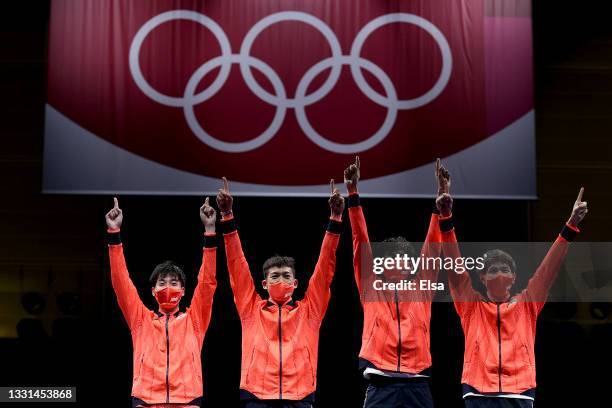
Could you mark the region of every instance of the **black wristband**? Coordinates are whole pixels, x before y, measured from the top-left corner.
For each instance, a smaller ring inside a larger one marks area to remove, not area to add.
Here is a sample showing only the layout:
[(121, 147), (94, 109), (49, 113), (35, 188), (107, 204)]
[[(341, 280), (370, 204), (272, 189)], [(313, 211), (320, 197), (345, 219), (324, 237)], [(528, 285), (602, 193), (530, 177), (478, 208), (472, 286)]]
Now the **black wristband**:
[(453, 217), (451, 216), (452, 217), (441, 219), (439, 220), (440, 230), (443, 232), (447, 232), (451, 231), (454, 227)]
[(564, 225), (560, 233), (560, 234), (565, 240), (570, 242), (574, 240), (578, 234), (578, 232), (571, 228), (566, 225)]
[(360, 206), (360, 199), (359, 194), (349, 194), (348, 199), (348, 206), (349, 208), (356, 207)]
[(108, 232), (106, 236), (107, 238), (107, 244), (110, 245), (117, 245), (121, 244), (121, 239), (120, 232), (118, 231), (116, 232)]
[(204, 242), (203, 246), (206, 248), (216, 248), (217, 244), (216, 243), (216, 235), (208, 236), (210, 235), (204, 235)]
[(331, 219), (330, 219), (327, 227), (327, 231), (336, 234), (341, 234), (342, 230), (342, 222)]
[(220, 229), (223, 235), (224, 234), (228, 234), (232, 232), (237, 230), (236, 224), (234, 219), (232, 217), (232, 219), (224, 221), (222, 220), (220, 224)]

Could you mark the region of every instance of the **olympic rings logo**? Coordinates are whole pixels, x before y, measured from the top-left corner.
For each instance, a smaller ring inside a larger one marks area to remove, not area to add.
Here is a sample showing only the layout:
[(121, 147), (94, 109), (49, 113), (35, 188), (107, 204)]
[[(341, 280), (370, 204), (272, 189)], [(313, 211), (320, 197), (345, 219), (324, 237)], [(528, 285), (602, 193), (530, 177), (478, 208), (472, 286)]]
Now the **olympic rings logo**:
[[(392, 13), (375, 18), (362, 28), (352, 43), (350, 55), (343, 55), (339, 41), (329, 26), (315, 16), (303, 12), (287, 11), (272, 14), (258, 21), (246, 35), (238, 54), (233, 54), (227, 36), (219, 25), (204, 14), (187, 10), (174, 10), (159, 14), (150, 19), (138, 30), (130, 46), (129, 57), (130, 72), (139, 89), (152, 100), (164, 105), (182, 108), (188, 125), (194, 134), (203, 142), (213, 148), (224, 152), (237, 153), (253, 150), (263, 145), (273, 138), (283, 123), (287, 109), (294, 109), (297, 120), (303, 132), (310, 140), (322, 148), (336, 153), (347, 154), (362, 152), (375, 146), (385, 139), (395, 123), (398, 111), (418, 108), (433, 101), (446, 87), (452, 71), (452, 57), (449, 45), (442, 32), (429, 21), (417, 15), (405, 13)], [(210, 30), (219, 43), (222, 54), (202, 64), (191, 76), (186, 86), (182, 97), (173, 97), (159, 92), (146, 81), (140, 67), (139, 57), (142, 44), (149, 33), (159, 25), (174, 20), (189, 20), (200, 24)], [(412, 24), (424, 30), (434, 38), (442, 54), (442, 68), (436, 83), (427, 92), (413, 99), (398, 100), (396, 89), (388, 75), (378, 66), (360, 56), (363, 45), (370, 34), (379, 28), (390, 23), (405, 23)], [(228, 78), (232, 64), (238, 64), (245, 83), (256, 96), (267, 103), (276, 107), (274, 118), (266, 130), (255, 138), (242, 142), (228, 142), (220, 140), (206, 132), (195, 117), (194, 106), (204, 102), (216, 94)], [(354, 79), (361, 92), (377, 104), (387, 108), (387, 114), (381, 127), (371, 136), (360, 142), (344, 144), (331, 141), (320, 134), (312, 127), (305, 113), (305, 107), (324, 98), (337, 83), (343, 65), (348, 65)], [(270, 66), (263, 61), (250, 55), (251, 48), (258, 35), (269, 26), (282, 21), (299, 21), (313, 26), (328, 40), (332, 55), (310, 67), (300, 80), (293, 98), (288, 97), (282, 80)], [(324, 70), (331, 68), (329, 76), (320, 88), (307, 95), (307, 90), (314, 78)], [(258, 84), (253, 75), (252, 67), (267, 77), (274, 89), (274, 94), (269, 93)], [(219, 74), (206, 89), (196, 94), (197, 86), (207, 74), (220, 66)], [(370, 72), (382, 85), (386, 95), (382, 95), (370, 87), (363, 75), (362, 70)]]

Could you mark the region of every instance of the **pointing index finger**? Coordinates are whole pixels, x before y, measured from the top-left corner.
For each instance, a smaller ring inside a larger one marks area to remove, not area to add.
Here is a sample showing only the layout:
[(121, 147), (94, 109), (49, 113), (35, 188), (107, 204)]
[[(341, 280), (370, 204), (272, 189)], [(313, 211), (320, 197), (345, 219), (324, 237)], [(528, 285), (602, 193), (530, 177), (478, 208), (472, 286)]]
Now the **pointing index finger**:
[(117, 197), (113, 197), (114, 201), (114, 208), (117, 209), (119, 208), (118, 203), (118, 201)]
[(223, 188), (226, 193), (229, 193), (229, 183), (226, 177), (222, 177), (224, 184), (224, 188)]
[(359, 156), (356, 156), (355, 159), (355, 164), (358, 170), (360, 167), (360, 161)]
[(580, 191), (579, 192), (578, 196), (576, 200), (577, 203), (582, 202), (582, 199), (584, 191), (584, 187), (581, 187)]

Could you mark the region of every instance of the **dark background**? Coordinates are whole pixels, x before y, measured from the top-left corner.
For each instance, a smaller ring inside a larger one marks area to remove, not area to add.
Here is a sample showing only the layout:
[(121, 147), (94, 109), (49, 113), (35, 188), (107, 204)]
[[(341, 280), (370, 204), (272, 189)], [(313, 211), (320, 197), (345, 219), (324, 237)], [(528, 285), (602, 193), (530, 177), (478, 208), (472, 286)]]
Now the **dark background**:
[[(104, 237), (104, 214), (113, 203), (109, 196), (41, 195), (47, 32), (49, 21), (49, 1), (3, 2), (0, 18), (0, 206), (0, 331), (0, 385), (76, 385), (80, 407), (106, 402), (128, 407), (131, 384), (131, 339), (111, 289)], [(607, 241), (612, 217), (607, 205), (612, 197), (609, 178), (612, 174), (612, 31), (610, 2), (533, 0), (538, 201), (456, 200), (454, 213), (460, 241), (551, 241), (568, 216), (580, 185), (585, 186), (590, 211), (584, 225), (580, 241)], [(603, 305), (598, 319), (591, 314), (592, 304), (548, 304), (539, 320), (536, 350), (538, 373), (537, 407), (570, 406), (573, 401), (582, 401), (581, 406), (609, 406), (606, 392), (610, 383), (612, 320)], [(122, 231), (130, 273), (148, 307), (154, 307), (146, 281), (154, 265), (168, 258), (179, 262), (188, 274), (188, 299), (193, 289), (199, 264), (202, 227), (198, 215), (201, 197), (119, 197), (125, 217)], [(292, 255), (297, 259), (298, 278), (306, 282), (315, 263), (329, 211), (323, 198), (235, 198), (235, 212), (248, 260), (256, 273), (265, 259), (275, 253)], [(362, 314), (353, 280), (349, 229), (347, 224), (340, 245), (331, 303), (321, 329), (317, 395), (318, 407), (362, 406), (364, 388), (357, 369)], [(234, 307), (222, 248), (218, 257), (218, 288), (215, 298), (213, 316), (203, 348), (206, 406), (224, 407), (237, 406), (240, 369), (240, 324)], [(464, 339), (452, 304), (440, 303), (433, 306), (431, 345), (433, 360), (433, 392), (437, 407), (461, 407), (460, 380)], [(423, 241), (433, 200), (403, 199), (362, 199), (373, 241), (401, 234), (414, 241)], [(39, 293), (45, 304), (43, 309), (22, 299), (26, 292)], [(345, 163), (338, 163), (335, 178), (340, 181)], [(363, 163), (363, 175), (367, 174), (369, 163)]]

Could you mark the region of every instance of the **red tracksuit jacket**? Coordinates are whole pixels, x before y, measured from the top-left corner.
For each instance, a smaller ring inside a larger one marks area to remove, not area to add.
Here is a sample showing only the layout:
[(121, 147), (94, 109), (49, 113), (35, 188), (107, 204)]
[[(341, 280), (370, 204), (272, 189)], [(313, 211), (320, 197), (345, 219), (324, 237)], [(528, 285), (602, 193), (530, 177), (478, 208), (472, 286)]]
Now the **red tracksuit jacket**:
[[(388, 291), (375, 293), (370, 284), (374, 279), (373, 271), (362, 271), (363, 265), (371, 265), (365, 257), (371, 259), (372, 253), (365, 220), (358, 194), (349, 194), (349, 215), (352, 229), (354, 272), (364, 314), (364, 321), (360, 354), (360, 369), (371, 366), (382, 370), (413, 374), (426, 374), (431, 365), (430, 344), (430, 324), (432, 292), (419, 291), (414, 294), (420, 298), (403, 295), (401, 302), (398, 296), (389, 296)], [(440, 244), (427, 245), (430, 243), (438, 243), (440, 239), (437, 214), (432, 214), (426, 240), (421, 252), (426, 256), (434, 257), (440, 254)], [(416, 275), (417, 280), (424, 279), (436, 282), (438, 270), (421, 270)], [(363, 273), (368, 273), (365, 288), (362, 281)], [(371, 291), (368, 296), (365, 291)]]
[(214, 237), (206, 236), (202, 264), (198, 276), (198, 283), (194, 291), (190, 307), (184, 313), (178, 312), (173, 315), (164, 315), (146, 308), (139, 297), (137, 290), (129, 277), (119, 233), (109, 233), (109, 251), (112, 285), (122, 312), (131, 332), (133, 344), (133, 381), (132, 392), (133, 406), (143, 403), (155, 404), (160, 403), (178, 403), (200, 405), (203, 392), (203, 385), (201, 361), (201, 351), (206, 331), (210, 322), (213, 297), (216, 286), (215, 272), (216, 268), (216, 248), (214, 244)]
[(280, 307), (270, 301), (263, 299), (257, 294), (251, 273), (243, 251), (233, 218), (222, 220), (227, 261), (234, 298), (242, 326), (242, 355), (240, 388), (242, 399), (262, 399), (313, 400), (316, 387), (317, 362), (319, 331), (330, 297), (330, 287), (335, 269), (336, 258), (335, 254), (339, 239), (341, 223), (331, 219), (323, 241), (319, 258), (309, 282), (303, 301), (291, 301)]

